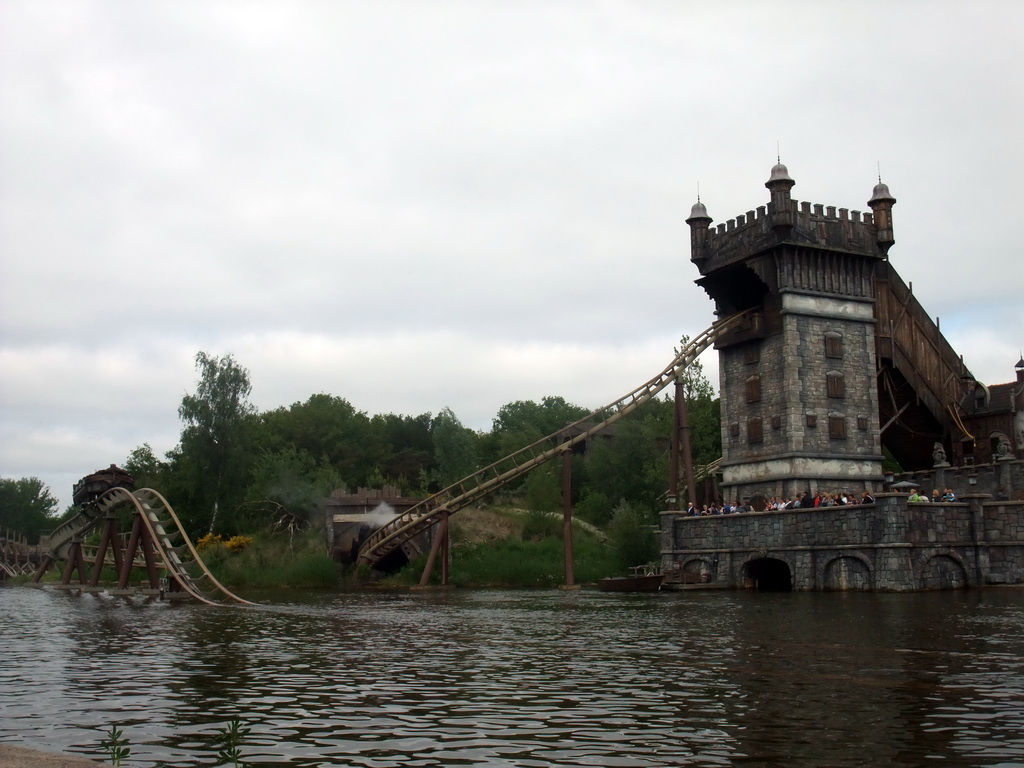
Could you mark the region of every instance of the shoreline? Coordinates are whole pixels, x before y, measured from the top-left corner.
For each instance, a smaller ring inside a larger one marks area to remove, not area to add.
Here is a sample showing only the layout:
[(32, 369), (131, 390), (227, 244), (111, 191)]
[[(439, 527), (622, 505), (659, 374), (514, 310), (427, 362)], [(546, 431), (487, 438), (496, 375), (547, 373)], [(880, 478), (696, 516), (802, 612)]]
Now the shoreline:
[(0, 768), (95, 768), (110, 764), (97, 762), (85, 757), (63, 753), (49, 752), (0, 742)]

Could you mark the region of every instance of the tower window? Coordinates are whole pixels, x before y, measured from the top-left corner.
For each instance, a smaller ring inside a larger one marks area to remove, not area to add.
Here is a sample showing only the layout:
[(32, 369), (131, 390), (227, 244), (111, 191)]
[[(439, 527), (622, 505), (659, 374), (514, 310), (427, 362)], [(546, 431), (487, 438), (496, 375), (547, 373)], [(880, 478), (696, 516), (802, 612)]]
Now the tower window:
[(829, 435), (831, 439), (841, 440), (846, 439), (846, 421), (844, 416), (838, 415), (829, 415)]
[(746, 381), (746, 395), (748, 403), (753, 403), (761, 400), (761, 384), (759, 375), (750, 376)]
[(843, 398), (845, 395), (845, 385), (843, 373), (836, 371), (829, 371), (826, 376), (827, 382), (827, 393), (829, 398)]
[(837, 359), (842, 359), (843, 355), (843, 339), (841, 335), (837, 333), (831, 332), (825, 334), (824, 338), (825, 346), (825, 354), (826, 358)]
[(747, 427), (748, 443), (759, 443), (763, 441), (763, 434), (762, 421), (760, 417), (751, 417), (747, 423)]

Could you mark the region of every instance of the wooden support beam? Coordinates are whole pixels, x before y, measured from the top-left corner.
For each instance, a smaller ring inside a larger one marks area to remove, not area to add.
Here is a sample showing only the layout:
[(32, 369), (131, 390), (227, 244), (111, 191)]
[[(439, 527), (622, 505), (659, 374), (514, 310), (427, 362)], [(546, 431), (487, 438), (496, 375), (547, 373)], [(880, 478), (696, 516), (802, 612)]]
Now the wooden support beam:
[[(442, 509), (441, 518), (434, 536), (425, 566), (421, 575), (419, 586), (423, 587), (427, 586), (434, 567), (437, 556), (447, 538), (448, 528), (448, 512)], [(447, 565), (443, 565), (443, 580), (447, 584)]]
[(150, 585), (150, 589), (160, 589), (158, 568), (155, 557), (156, 547), (150, 535), (147, 527), (143, 526), (141, 531), (140, 544), (142, 548), (144, 558)]
[(108, 548), (113, 544), (113, 554), (115, 561), (115, 568), (120, 574), (121, 554), (118, 547), (116, 527), (116, 517), (108, 516), (106, 520), (99, 544), (96, 553), (93, 565), (92, 577), (90, 581), (90, 586), (97, 586), (104, 564)]
[(449, 513), (446, 509), (442, 514), (442, 518), (445, 525), (442, 545), (440, 553), (441, 557), (441, 582), (442, 586), (448, 586), (449, 582), (450, 554), (450, 528), (448, 524)]
[(130, 581), (132, 565), (138, 548), (141, 535), (144, 525), (142, 518), (135, 514), (133, 521), (132, 529), (124, 553), (124, 560), (119, 574), (118, 589), (122, 590), (127, 588)]
[[(676, 398), (676, 405), (680, 427), (681, 437), (681, 444), (685, 478), (688, 495), (691, 496), (686, 501), (697, 501), (694, 495), (695, 483), (690, 434), (690, 429), (688, 421), (688, 400), (683, 390), (682, 384), (677, 381)], [(689, 504), (681, 505), (682, 509), (687, 509)]]
[(562, 455), (562, 484), (563, 506), (563, 534), (564, 556), (565, 587), (571, 587), (575, 585), (574, 575), (572, 529), (571, 469), (572, 452), (571, 448), (566, 448)]
[(905, 410), (909, 407), (909, 403), (905, 403), (894, 415), (894, 416), (887, 421), (886, 424), (881, 427), (879, 433), (880, 435), (885, 432), (888, 427), (892, 425)]

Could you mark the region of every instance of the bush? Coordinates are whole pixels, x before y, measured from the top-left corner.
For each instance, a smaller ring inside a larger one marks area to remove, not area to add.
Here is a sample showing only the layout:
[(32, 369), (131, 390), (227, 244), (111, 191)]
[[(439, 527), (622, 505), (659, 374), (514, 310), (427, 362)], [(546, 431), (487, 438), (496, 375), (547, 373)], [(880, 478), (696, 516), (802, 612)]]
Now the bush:
[(583, 496), (577, 504), (575, 511), (579, 517), (596, 526), (605, 526), (610, 520), (613, 513), (612, 504), (604, 492), (592, 490), (584, 490)]
[(230, 538), (224, 545), (227, 550), (231, 552), (240, 552), (248, 548), (253, 542), (253, 538), (248, 536), (237, 535)]
[(218, 534), (213, 534), (212, 532), (206, 534), (198, 539), (196, 543), (196, 548), (200, 551), (210, 549), (218, 548), (223, 545), (222, 537)]
[(547, 511), (556, 511), (562, 508), (562, 500), (560, 476), (549, 465), (535, 470), (528, 475), (524, 482), (524, 503), (531, 509)]
[(562, 517), (554, 513), (535, 510), (531, 510), (526, 514), (523, 524), (521, 535), (523, 541), (538, 541), (548, 538), (556, 538), (561, 541), (564, 535), (564, 526)]
[[(534, 541), (511, 538), (494, 542), (484, 542), (453, 547), (450, 584), (462, 587), (554, 587), (564, 583), (564, 549), (561, 539), (550, 537)], [(574, 533), (574, 582), (579, 583), (593, 582), (609, 574), (614, 568), (614, 560), (611, 549), (597, 540), (592, 534), (576, 529)], [(423, 555), (387, 581), (394, 584), (417, 584), (427, 557)], [(440, 570), (439, 564), (434, 570), (432, 581), (437, 584)]]
[(644, 513), (624, 500), (615, 509), (609, 529), (609, 538), (619, 569), (624, 570), (628, 568), (657, 560), (659, 553), (658, 541), (652, 523)]
[(319, 535), (311, 532), (296, 537), (291, 545), (287, 540), (262, 534), (255, 537), (235, 536), (223, 546), (211, 549), (209, 543), (203, 553), (204, 561), (218, 579), (228, 587), (257, 588), (288, 587), (315, 588), (331, 588), (337, 585), (339, 577), (337, 564), (330, 558)]

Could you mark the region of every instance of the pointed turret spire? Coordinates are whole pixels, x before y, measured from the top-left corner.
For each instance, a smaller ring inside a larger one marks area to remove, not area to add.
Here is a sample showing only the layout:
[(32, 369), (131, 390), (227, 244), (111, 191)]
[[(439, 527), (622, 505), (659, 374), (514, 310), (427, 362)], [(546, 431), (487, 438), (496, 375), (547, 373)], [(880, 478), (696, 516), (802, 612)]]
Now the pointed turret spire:
[(707, 257), (705, 250), (709, 234), (709, 227), (713, 220), (709, 217), (705, 207), (700, 200), (699, 189), (698, 185), (697, 202), (692, 206), (690, 215), (686, 221), (691, 229), (691, 261), (701, 261)]
[(874, 188), (871, 199), (867, 203), (873, 211), (873, 218), (876, 231), (876, 239), (879, 247), (883, 254), (887, 254), (888, 250), (894, 242), (892, 215), (892, 206), (896, 203), (896, 199), (892, 196), (886, 184), (882, 183), (879, 172), (878, 183)]
[(796, 182), (791, 178), (785, 165), (780, 161), (772, 168), (770, 178), (765, 184), (771, 195), (769, 210), (773, 229), (781, 240), (788, 238), (794, 224), (790, 191)]

